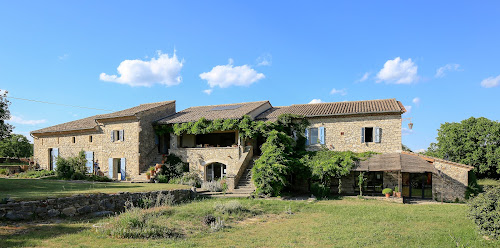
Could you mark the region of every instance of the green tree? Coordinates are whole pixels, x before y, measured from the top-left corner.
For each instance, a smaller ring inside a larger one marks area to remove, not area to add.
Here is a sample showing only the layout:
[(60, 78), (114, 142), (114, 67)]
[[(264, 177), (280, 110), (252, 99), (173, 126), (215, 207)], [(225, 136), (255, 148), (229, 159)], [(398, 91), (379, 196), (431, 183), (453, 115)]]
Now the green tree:
[(13, 126), (7, 123), (5, 122), (10, 119), (10, 112), (8, 108), (10, 104), (6, 97), (8, 92), (6, 91), (2, 91), (0, 88), (0, 140), (2, 140), (10, 135), (12, 131)]
[(483, 117), (477, 118), (472, 117), (457, 123), (443, 123), (438, 131), (437, 143), (432, 143), (428, 149), (426, 155), (434, 156), (456, 162), (470, 165), (475, 167), (475, 171), (479, 177), (494, 177), (498, 178), (500, 174), (500, 123), (497, 121), (493, 121)]
[(25, 157), (29, 157), (33, 155), (33, 146), (24, 135), (14, 134), (9, 137), (5, 138), (0, 141), (0, 157), (13, 157), (18, 158)]
[(257, 189), (257, 193), (260, 193), (268, 195), (279, 195), (284, 187), (288, 184), (287, 178), (290, 172), (291, 156), (293, 152), (294, 143), (295, 141), (287, 135), (274, 129), (269, 134), (266, 141), (262, 146), (262, 154), (260, 158), (256, 160), (252, 170), (252, 179), (254, 182)]

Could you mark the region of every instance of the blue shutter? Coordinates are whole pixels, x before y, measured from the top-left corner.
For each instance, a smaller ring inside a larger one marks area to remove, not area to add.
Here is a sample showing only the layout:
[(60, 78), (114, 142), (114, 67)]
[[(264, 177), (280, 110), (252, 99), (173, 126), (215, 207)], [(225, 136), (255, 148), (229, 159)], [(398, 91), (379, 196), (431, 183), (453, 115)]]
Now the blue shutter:
[(52, 166), (54, 171), (55, 171), (57, 166), (56, 162), (59, 155), (59, 153), (58, 148), (53, 148), (52, 151), (52, 161), (53, 165)]
[(91, 151), (86, 151), (85, 153), (85, 157), (87, 161), (86, 162), (87, 172), (89, 173), (93, 173), (93, 160), (94, 162), (93, 156), (93, 152)]
[(375, 143), (380, 143), (381, 141), (381, 139), (382, 129), (377, 127), (375, 129)]
[(363, 128), (365, 127), (361, 128), (361, 143), (365, 143), (365, 128)]
[(114, 142), (115, 141), (115, 137), (114, 136), (115, 132), (113, 129), (111, 132), (111, 142)]
[(113, 158), (109, 158), (108, 161), (109, 179), (110, 177), (112, 180), (113, 176)]
[(120, 141), (124, 141), (124, 130), (120, 130), (119, 133), (119, 139)]
[(325, 127), (319, 127), (319, 134), (320, 144), (325, 144)]
[(309, 130), (307, 127), (305, 130), (306, 144), (307, 145), (309, 145), (310, 144), (309, 139)]
[(120, 161), (120, 166), (121, 176), (121, 180), (126, 180), (126, 160), (125, 158), (121, 158)]

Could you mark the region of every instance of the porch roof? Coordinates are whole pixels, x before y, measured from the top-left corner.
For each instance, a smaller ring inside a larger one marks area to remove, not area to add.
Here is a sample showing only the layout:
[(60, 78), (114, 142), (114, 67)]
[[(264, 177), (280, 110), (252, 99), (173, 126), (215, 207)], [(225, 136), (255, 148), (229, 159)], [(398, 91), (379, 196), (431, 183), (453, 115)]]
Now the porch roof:
[(413, 173), (419, 173), (428, 172), (437, 173), (437, 169), (433, 165), (426, 160), (420, 157), (406, 154), (398, 153), (390, 153), (388, 154), (378, 154), (371, 157), (365, 160), (359, 161), (358, 165), (352, 170), (357, 171), (397, 171)]
[(231, 104), (216, 105), (202, 106), (192, 107), (178, 112), (172, 115), (162, 119), (157, 122), (159, 124), (169, 124), (191, 122), (197, 121), (201, 118), (204, 118), (208, 120), (225, 119), (240, 119), (256, 110), (260, 107), (269, 102), (270, 101), (259, 101), (255, 102), (251, 102)]

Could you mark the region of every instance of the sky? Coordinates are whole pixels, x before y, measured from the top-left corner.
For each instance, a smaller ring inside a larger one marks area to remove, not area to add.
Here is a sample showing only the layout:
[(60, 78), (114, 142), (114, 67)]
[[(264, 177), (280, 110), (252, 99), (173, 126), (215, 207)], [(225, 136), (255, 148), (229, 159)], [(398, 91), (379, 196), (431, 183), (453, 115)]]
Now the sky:
[[(444, 122), (458, 122), (472, 116), (498, 120), (500, 113), (500, 2), (494, 1), (269, 1), (0, 1), (0, 89), (8, 91), (14, 132), (29, 136), (30, 131), (114, 110), (120, 110), (145, 103), (176, 100), (177, 111), (193, 106), (268, 100), (275, 106), (321, 102), (331, 102), (395, 98), (403, 103), (408, 111), (402, 118), (410, 118), (414, 129), (408, 130), (409, 119), (403, 121), (403, 143), (415, 151), (427, 148), (437, 138), (437, 130)], [(56, 105), (15, 99), (20, 98), (62, 104)], [(80, 106), (94, 109), (77, 108), (62, 105)]]

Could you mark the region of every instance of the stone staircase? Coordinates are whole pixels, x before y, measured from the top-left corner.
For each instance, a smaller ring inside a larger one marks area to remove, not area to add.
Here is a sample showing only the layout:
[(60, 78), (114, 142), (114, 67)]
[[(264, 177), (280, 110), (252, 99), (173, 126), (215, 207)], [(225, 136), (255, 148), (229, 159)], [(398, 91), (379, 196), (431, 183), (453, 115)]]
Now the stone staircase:
[(248, 164), (246, 169), (243, 173), (234, 191), (233, 190), (233, 195), (236, 195), (249, 196), (254, 192), (256, 188), (252, 180), (252, 173), (251, 171), (253, 167), (254, 161), (259, 158), (256, 155)]
[(156, 155), (152, 162), (142, 171), (141, 171), (139, 175), (135, 176), (131, 181), (133, 183), (148, 183), (151, 181), (147, 179), (146, 173), (149, 167), (154, 166), (156, 166), (157, 163), (161, 163), (163, 158), (162, 154), (157, 154), (159, 155)]

